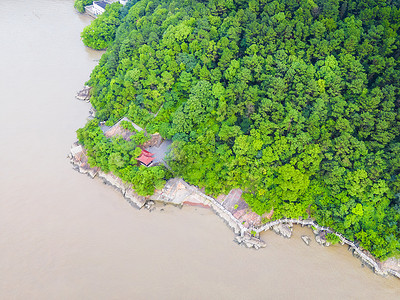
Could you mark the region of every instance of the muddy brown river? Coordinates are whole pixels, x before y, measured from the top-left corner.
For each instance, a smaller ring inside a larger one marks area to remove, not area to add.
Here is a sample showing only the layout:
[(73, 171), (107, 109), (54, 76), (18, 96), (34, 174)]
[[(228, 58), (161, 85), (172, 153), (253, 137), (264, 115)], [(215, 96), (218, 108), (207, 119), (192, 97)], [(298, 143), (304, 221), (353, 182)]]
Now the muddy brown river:
[(87, 79), (101, 54), (85, 48), (80, 41), (80, 31), (92, 20), (75, 12), (73, 8), (73, 0), (2, 0), (0, 7), (0, 102), (0, 299), (249, 299), (253, 298), (270, 299), (400, 299), (400, 280), (393, 278), (382, 278), (375, 275), (350, 254), (345, 247), (337, 246), (324, 248), (313, 242), (309, 248), (300, 239), (301, 234), (311, 234), (307, 228), (296, 228), (294, 237), (288, 241), (268, 231), (262, 237), (267, 243), (267, 248), (258, 251), (246, 249), (233, 243), (234, 234), (211, 210), (189, 207), (181, 209), (170, 207), (152, 212), (134, 209), (115, 191), (98, 180), (93, 180), (72, 170), (67, 157), (70, 146), (75, 140), (75, 130), (84, 125), (90, 105), (73, 99), (75, 94)]

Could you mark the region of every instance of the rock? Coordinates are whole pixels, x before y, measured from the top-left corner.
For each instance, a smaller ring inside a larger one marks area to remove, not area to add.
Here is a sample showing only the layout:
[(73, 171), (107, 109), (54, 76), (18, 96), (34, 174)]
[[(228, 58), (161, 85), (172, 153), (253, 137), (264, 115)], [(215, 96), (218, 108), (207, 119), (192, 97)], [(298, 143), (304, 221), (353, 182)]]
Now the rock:
[(394, 276), (397, 276), (399, 279), (400, 277), (400, 258), (397, 259), (393, 257), (388, 259), (382, 263), (382, 269), (387, 271)]
[[(92, 106), (89, 111), (89, 117), (87, 118), (93, 119), (95, 117), (96, 111)], [(100, 124), (102, 123), (101, 121)], [(103, 123), (105, 123), (104, 121)]]
[(79, 100), (83, 101), (87, 101), (89, 100), (91, 95), (90, 94), (91, 87), (87, 86), (83, 86), (85, 87), (80, 91), (77, 93), (76, 98)]
[(360, 258), (360, 254), (356, 251), (353, 250), (353, 253), (352, 253), (355, 258)]
[(98, 172), (96, 169), (91, 169), (88, 171), (88, 175), (92, 178), (96, 177), (96, 176)]
[(245, 236), (237, 236), (236, 235), (235, 240), (238, 244), (242, 244), (248, 248), (255, 248), (257, 251), (259, 248), (263, 248), (266, 247), (266, 243), (260, 239), (258, 238), (252, 237), (251, 235), (247, 234), (243, 235)]
[(155, 209), (153, 207), (155, 204), (155, 202), (151, 200), (150, 200), (146, 202), (144, 206), (144, 207), (150, 211), (150, 212)]
[(284, 224), (279, 224), (272, 227), (272, 228), (276, 234), (278, 234), (286, 238), (290, 238), (292, 234), (292, 230), (288, 225)]
[(127, 185), (118, 177), (111, 172), (107, 173), (101, 172), (99, 172), (98, 176), (101, 178), (108, 184), (115, 187), (117, 190), (121, 191), (123, 195), (125, 194), (127, 189)]
[(311, 241), (311, 238), (310, 237), (306, 235), (302, 235), (301, 238), (307, 246), (309, 246)]
[(317, 243), (323, 246), (330, 246), (330, 244), (326, 239), (325, 232), (319, 232), (319, 233), (315, 235), (315, 239)]
[(124, 195), (125, 199), (130, 203), (136, 205), (139, 209), (143, 207), (145, 205), (146, 201), (145, 197), (141, 196), (139, 196), (131, 187), (127, 189)]
[(315, 237), (316, 242), (321, 245), (323, 245), (324, 242), (322, 240), (319, 234), (318, 233)]

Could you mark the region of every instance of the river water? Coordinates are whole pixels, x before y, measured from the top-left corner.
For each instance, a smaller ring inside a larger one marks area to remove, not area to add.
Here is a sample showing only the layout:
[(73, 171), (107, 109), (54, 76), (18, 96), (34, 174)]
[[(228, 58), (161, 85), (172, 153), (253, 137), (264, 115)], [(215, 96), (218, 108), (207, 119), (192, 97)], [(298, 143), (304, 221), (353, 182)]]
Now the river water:
[(243, 248), (232, 242), (234, 235), (222, 221), (208, 209), (188, 207), (180, 209), (170, 207), (152, 212), (136, 210), (129, 206), (119, 193), (104, 184), (73, 171), (66, 157), (75, 138), (75, 130), (84, 125), (90, 106), (74, 99), (75, 92), (80, 89), (101, 55), (84, 47), (79, 38), (80, 31), (92, 20), (75, 12), (73, 8), (73, 0), (2, 0), (0, 8), (0, 89), (1, 93), (0, 122), (0, 299), (244, 299), (252, 297), (266, 298), (327, 299), (394, 299), (400, 296), (400, 281), (393, 278), (380, 278), (364, 267), (343, 247), (322, 248), (314, 243), (308, 248), (300, 239), (300, 234), (311, 234), (308, 229), (297, 228), (292, 239), (286, 240), (269, 232), (262, 236), (269, 246), (258, 251)]

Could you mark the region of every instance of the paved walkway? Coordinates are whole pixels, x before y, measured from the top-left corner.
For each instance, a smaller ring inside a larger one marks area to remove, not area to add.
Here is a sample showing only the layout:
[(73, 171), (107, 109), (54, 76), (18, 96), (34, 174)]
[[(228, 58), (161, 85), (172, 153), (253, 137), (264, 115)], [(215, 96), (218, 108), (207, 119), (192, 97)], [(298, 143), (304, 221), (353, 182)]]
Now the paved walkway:
[(144, 149), (150, 152), (155, 154), (153, 156), (155, 159), (152, 164), (154, 165), (157, 164), (162, 164), (166, 165), (165, 158), (166, 154), (170, 151), (170, 147), (172, 143), (172, 141), (170, 140), (164, 140), (160, 145), (159, 147), (153, 146), (151, 146)]

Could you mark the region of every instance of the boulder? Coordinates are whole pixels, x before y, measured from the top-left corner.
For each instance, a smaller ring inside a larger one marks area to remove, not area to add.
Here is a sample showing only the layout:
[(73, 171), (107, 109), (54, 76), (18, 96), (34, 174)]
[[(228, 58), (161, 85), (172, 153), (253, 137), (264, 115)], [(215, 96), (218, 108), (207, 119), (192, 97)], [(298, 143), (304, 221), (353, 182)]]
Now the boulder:
[(253, 248), (257, 249), (266, 247), (266, 243), (260, 239), (252, 236), (248, 234), (246, 234), (242, 236), (237, 236), (235, 237), (235, 241), (239, 244), (241, 244), (247, 247), (248, 248)]
[(155, 204), (155, 202), (151, 200), (147, 201), (144, 206), (144, 207), (150, 211), (152, 211)]
[[(93, 119), (95, 117), (96, 111), (92, 106), (89, 111), (89, 119)], [(100, 126), (101, 124), (102, 123), (106, 123), (104, 122), (100, 122)]]
[(97, 169), (93, 168), (89, 169), (91, 170), (88, 170), (87, 174), (92, 178), (95, 178), (98, 173)]
[(324, 232), (319, 232), (319, 233), (315, 235), (315, 239), (317, 243), (323, 246), (326, 246), (327, 247), (331, 245), (326, 239), (326, 233)]
[(125, 199), (127, 199), (128, 202), (135, 205), (140, 209), (141, 208), (145, 205), (146, 201), (145, 197), (141, 196), (139, 196), (131, 187), (127, 189), (124, 195)]
[(115, 187), (116, 189), (121, 191), (123, 193), (121, 194), (125, 194), (127, 187), (122, 180), (111, 172), (108, 173), (100, 172), (99, 171), (98, 175), (101, 179), (102, 178), (105, 183)]
[(306, 235), (302, 235), (301, 238), (306, 245), (308, 246), (310, 245), (311, 239), (310, 237)]
[(325, 242), (322, 238), (320, 234), (316, 234), (315, 237), (316, 242), (321, 245), (323, 245)]
[(286, 238), (290, 238), (292, 234), (292, 229), (288, 226), (290, 225), (284, 224), (278, 224), (272, 227), (272, 228), (276, 234), (278, 234)]
[(76, 98), (79, 100), (83, 101), (87, 101), (89, 100), (91, 95), (90, 94), (91, 87), (87, 86), (83, 86), (85, 87), (80, 91), (77, 93)]

